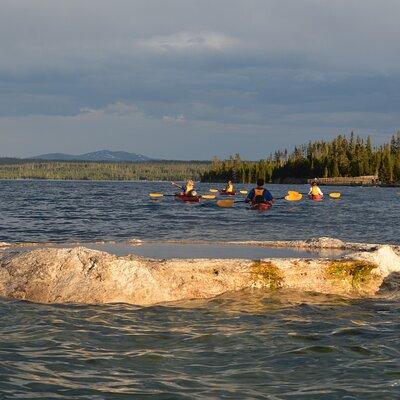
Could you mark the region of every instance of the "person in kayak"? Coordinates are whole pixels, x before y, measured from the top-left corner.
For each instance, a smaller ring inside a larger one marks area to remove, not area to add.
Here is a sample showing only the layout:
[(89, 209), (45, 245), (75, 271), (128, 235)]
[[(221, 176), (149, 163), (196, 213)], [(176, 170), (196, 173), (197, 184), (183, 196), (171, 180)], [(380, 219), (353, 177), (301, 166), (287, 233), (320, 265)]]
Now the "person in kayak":
[(308, 193), (308, 195), (309, 197), (318, 199), (323, 197), (323, 193), (319, 187), (318, 186), (316, 181), (312, 181), (310, 189)]
[(245, 200), (246, 203), (250, 203), (253, 207), (254, 206), (261, 204), (267, 204), (272, 205), (274, 199), (272, 195), (267, 189), (263, 187), (264, 185), (264, 179), (260, 178), (257, 181), (257, 187), (252, 189), (248, 194)]
[(234, 194), (235, 192), (233, 182), (230, 180), (229, 180), (225, 187), (221, 192), (223, 193), (230, 194)]
[(171, 184), (181, 189), (181, 195), (189, 197), (194, 197), (198, 195), (194, 189), (194, 181), (192, 180), (187, 180), (185, 184), (185, 185), (182, 186), (174, 182), (171, 182)]

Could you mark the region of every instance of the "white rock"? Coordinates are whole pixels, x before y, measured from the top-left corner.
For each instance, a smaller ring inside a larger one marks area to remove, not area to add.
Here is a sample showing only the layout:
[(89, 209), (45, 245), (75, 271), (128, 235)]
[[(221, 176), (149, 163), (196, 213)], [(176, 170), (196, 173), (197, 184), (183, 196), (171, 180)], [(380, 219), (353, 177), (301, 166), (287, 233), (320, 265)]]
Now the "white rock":
[(381, 276), (386, 277), (392, 273), (396, 272), (400, 272), (400, 257), (394, 250), (392, 246), (386, 245), (380, 245), (376, 251), (368, 252), (361, 252), (352, 254), (345, 257), (355, 259), (376, 263), (378, 266), (377, 270)]
[(271, 276), (279, 276), (279, 286), (294, 290), (354, 296), (365, 296), (377, 294), (384, 279), (392, 272), (400, 271), (400, 258), (390, 246), (382, 246), (375, 252), (350, 254), (349, 259), (361, 259), (378, 264), (370, 279), (361, 285), (353, 286), (351, 277), (337, 279), (328, 273), (331, 259), (265, 259), (260, 265), (251, 260), (233, 259), (184, 259), (164, 260), (146, 259), (134, 256), (118, 257), (107, 253), (81, 247), (71, 248), (46, 248), (19, 254), (0, 255), (0, 296), (49, 303), (75, 302), (80, 303), (103, 303), (124, 302), (133, 304), (144, 305), (183, 300), (209, 298), (231, 291), (237, 291), (247, 288), (269, 288), (271, 284)]

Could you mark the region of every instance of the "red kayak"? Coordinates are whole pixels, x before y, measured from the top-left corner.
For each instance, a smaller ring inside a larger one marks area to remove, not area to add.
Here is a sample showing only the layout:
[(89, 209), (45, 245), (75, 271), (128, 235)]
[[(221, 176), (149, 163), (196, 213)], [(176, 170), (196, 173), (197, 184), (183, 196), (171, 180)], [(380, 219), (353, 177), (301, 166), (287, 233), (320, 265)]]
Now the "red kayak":
[(319, 201), (323, 199), (323, 195), (309, 195), (309, 197), (310, 199), (315, 201)]
[(236, 192), (226, 192), (226, 190), (221, 190), (219, 191), (220, 195), (228, 196), (232, 196), (236, 195)]
[(185, 202), (192, 203), (196, 203), (200, 202), (200, 196), (189, 196), (182, 194), (176, 193), (175, 196), (176, 199)]
[(260, 204), (255, 204), (251, 205), (251, 210), (264, 211), (266, 211), (272, 207), (272, 204), (270, 203), (258, 203)]

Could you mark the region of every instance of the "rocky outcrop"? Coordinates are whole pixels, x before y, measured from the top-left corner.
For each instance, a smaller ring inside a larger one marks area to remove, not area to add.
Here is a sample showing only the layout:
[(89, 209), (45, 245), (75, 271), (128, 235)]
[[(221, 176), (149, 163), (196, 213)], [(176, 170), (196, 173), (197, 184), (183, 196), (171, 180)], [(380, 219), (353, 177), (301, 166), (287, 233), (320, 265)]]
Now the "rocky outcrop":
[(71, 249), (59, 248), (45, 248), (24, 253), (3, 255), (0, 261), (0, 296), (8, 298), (23, 299), (37, 302), (52, 303), (74, 302), (81, 303), (102, 303), (123, 302), (140, 305), (145, 305), (189, 299), (214, 297), (229, 291), (236, 291), (251, 287), (268, 289), (287, 288), (306, 291), (353, 296), (369, 296), (377, 293), (384, 279), (400, 271), (400, 258), (390, 246), (382, 246), (375, 251), (355, 253), (339, 260), (319, 259), (315, 260), (299, 259), (267, 259), (258, 261), (234, 259), (221, 259), (163, 260), (145, 259), (135, 256), (119, 257), (103, 252), (77, 247)]

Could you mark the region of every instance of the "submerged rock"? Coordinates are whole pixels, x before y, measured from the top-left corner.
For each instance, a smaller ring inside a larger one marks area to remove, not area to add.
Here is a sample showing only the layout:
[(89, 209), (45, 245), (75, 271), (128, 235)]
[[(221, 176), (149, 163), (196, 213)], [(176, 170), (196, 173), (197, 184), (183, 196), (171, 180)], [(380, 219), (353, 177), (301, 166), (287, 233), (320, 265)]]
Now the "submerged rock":
[(313, 238), (309, 239), (304, 242), (306, 246), (313, 248), (321, 248), (340, 249), (345, 249), (346, 247), (346, 243), (339, 239), (327, 237), (320, 237), (318, 238)]
[(123, 302), (140, 305), (148, 305), (158, 303), (190, 299), (211, 298), (230, 291), (236, 291), (253, 287), (270, 289), (285, 288), (306, 291), (354, 296), (373, 295), (378, 292), (383, 280), (393, 273), (400, 271), (400, 257), (388, 246), (383, 246), (372, 252), (355, 253), (340, 260), (319, 259), (315, 260), (303, 259), (268, 259), (256, 261), (237, 259), (184, 259), (162, 260), (146, 259), (134, 256), (119, 257), (103, 252), (80, 247), (70, 249), (60, 248), (46, 248), (19, 254), (3, 255), (0, 259), (0, 296), (8, 298), (23, 299), (37, 302), (52, 303), (74, 302), (79, 303), (102, 303)]
[[(230, 244), (265, 247), (292, 248), (316, 250), (343, 250), (366, 251), (375, 250), (381, 246), (380, 244), (374, 244), (351, 242), (345, 242), (337, 238), (325, 237), (317, 237), (304, 240), (296, 240), (284, 241), (280, 240), (276, 241), (250, 241), (228, 242)], [(400, 252), (400, 246), (393, 245), (392, 248)]]

